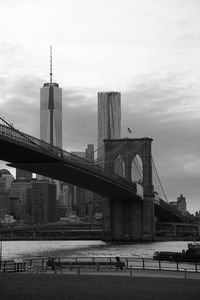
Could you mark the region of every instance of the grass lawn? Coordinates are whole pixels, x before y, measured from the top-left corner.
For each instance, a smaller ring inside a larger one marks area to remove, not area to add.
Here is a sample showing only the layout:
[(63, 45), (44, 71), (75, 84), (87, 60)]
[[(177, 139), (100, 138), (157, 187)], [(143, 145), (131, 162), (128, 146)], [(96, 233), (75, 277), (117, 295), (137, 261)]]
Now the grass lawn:
[(195, 299), (200, 299), (200, 280), (171, 279), (136, 277), (110, 276), (67, 275), (41, 274), (0, 274), (0, 300), (41, 300), (45, 299), (64, 300), (92, 300), (96, 299), (101, 300), (107, 299), (116, 300), (120, 299), (127, 300), (131, 299), (135, 300), (139, 299), (143, 300), (150, 299), (168, 300), (166, 299), (174, 300), (178, 299), (182, 300)]

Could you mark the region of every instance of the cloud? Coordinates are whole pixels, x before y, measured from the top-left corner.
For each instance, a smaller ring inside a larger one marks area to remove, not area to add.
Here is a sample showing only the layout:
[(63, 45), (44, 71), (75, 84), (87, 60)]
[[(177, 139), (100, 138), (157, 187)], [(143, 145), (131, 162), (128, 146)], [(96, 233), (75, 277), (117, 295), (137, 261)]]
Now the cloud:
[(200, 164), (200, 152), (199, 131), (196, 129), (199, 128), (200, 114), (199, 95), (194, 88), (192, 90), (190, 84), (184, 85), (178, 76), (178, 80), (173, 74), (167, 78), (161, 78), (147, 77), (140, 82), (135, 83), (133, 90), (128, 92), (123, 95), (122, 103), (123, 113), (123, 135), (127, 136), (126, 127), (130, 126), (135, 134), (131, 137), (137, 137), (148, 136), (154, 139), (152, 146), (154, 159), (157, 166), (160, 178), (163, 183), (165, 191), (168, 196), (170, 201), (175, 200), (181, 192), (187, 197), (189, 207), (198, 209), (199, 194)]
[(87, 96), (88, 92), (84, 93), (84, 89), (83, 91), (77, 89), (73, 90), (63, 89), (63, 148), (73, 151), (78, 150), (85, 150), (86, 146), (91, 143), (96, 144), (97, 140), (97, 111), (96, 107), (97, 105), (96, 94), (92, 92), (91, 95)]
[(17, 129), (21, 130), (38, 137), (39, 127), (39, 91), (36, 87), (40, 86), (41, 82), (39, 78), (35, 77), (27, 76), (23, 76), (15, 79), (6, 80), (5, 78), (1, 78), (0, 89), (1, 87), (1, 99), (0, 103), (1, 109), (1, 117), (4, 117), (6, 121), (13, 124)]

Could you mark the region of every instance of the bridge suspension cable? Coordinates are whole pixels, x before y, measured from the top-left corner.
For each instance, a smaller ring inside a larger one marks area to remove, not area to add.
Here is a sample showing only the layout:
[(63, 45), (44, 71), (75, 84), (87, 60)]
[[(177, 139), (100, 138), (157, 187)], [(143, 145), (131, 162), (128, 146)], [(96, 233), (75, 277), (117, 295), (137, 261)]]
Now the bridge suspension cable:
[(168, 199), (165, 192), (159, 176), (158, 173), (155, 163), (153, 159), (153, 157), (151, 157), (152, 161), (153, 169), (154, 167), (155, 173), (157, 178), (163, 194), (166, 201), (167, 202), (169, 203)]
[(104, 155), (102, 155), (95, 160), (95, 162), (101, 161), (99, 162), (103, 163), (102, 162), (105, 158), (107, 159), (112, 156), (116, 153), (117, 155), (117, 153), (123, 146), (121, 143), (119, 146), (110, 151), (106, 154), (105, 155), (105, 151), (103, 154)]
[(137, 171), (141, 181), (142, 179), (143, 181), (143, 171), (138, 161), (137, 156), (135, 156), (133, 160), (134, 161), (134, 165), (136, 166)]
[(39, 146), (35, 143), (34, 142), (34, 141), (28, 137), (29, 136), (25, 134), (14, 127), (13, 124), (10, 123), (5, 120), (4, 118), (0, 117), (0, 120), (4, 122), (8, 127), (19, 134), (28, 141), (37, 146)]
[[(51, 153), (47, 147), (43, 148), (40, 143), (34, 142), (37, 140), (35, 139), (34, 139), (30, 136), (27, 134), (22, 132), (14, 127), (13, 124), (11, 124), (4, 119), (5, 118), (0, 117), (0, 120), (4, 122), (9, 128), (18, 134), (22, 137), (32, 145), (33, 145), (40, 148), (40, 149), (45, 150)], [(4, 124), (3, 126), (5, 126)]]

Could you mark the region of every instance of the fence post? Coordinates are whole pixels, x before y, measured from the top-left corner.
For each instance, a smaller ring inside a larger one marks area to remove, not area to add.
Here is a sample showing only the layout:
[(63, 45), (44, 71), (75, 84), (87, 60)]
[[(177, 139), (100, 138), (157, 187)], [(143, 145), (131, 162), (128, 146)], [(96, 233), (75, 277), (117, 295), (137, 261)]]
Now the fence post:
[(185, 267), (184, 272), (184, 278), (187, 279), (187, 269)]
[(161, 262), (159, 258), (159, 270), (161, 270)]
[(143, 271), (145, 268), (145, 263), (143, 257), (142, 259), (143, 267)]
[(130, 277), (134, 276), (133, 275), (132, 265), (131, 267), (130, 265)]
[(197, 267), (197, 261), (195, 261), (195, 272), (198, 272)]
[(176, 261), (177, 267), (177, 271), (179, 271), (179, 267), (178, 260)]
[(73, 267), (73, 263), (71, 261), (70, 266), (70, 271), (72, 271)]
[(4, 263), (3, 272), (6, 272), (6, 260)]
[(128, 258), (126, 258), (126, 267), (128, 270)]
[(100, 265), (99, 267), (99, 262), (97, 262), (97, 271), (99, 271)]
[(44, 257), (42, 260), (42, 271), (44, 267)]

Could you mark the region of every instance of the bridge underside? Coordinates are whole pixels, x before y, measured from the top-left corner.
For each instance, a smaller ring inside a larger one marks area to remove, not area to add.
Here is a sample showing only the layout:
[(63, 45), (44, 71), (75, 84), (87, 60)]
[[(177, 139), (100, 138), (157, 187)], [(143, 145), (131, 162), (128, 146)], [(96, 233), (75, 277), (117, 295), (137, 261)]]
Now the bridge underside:
[(82, 187), (82, 188), (90, 190), (105, 197), (122, 199), (127, 198), (131, 198), (142, 199), (138, 196), (134, 195), (133, 191), (126, 190), (121, 186), (98, 175), (89, 170), (87, 171), (79, 165), (70, 161), (65, 163), (61, 158), (57, 156), (39, 149), (39, 150), (28, 146), (24, 147), (24, 145), (17, 141), (13, 142), (9, 140), (1, 138), (0, 141), (0, 158), (5, 161), (9, 162), (9, 166), (29, 171), (38, 174), (61, 181), (65, 182)]

